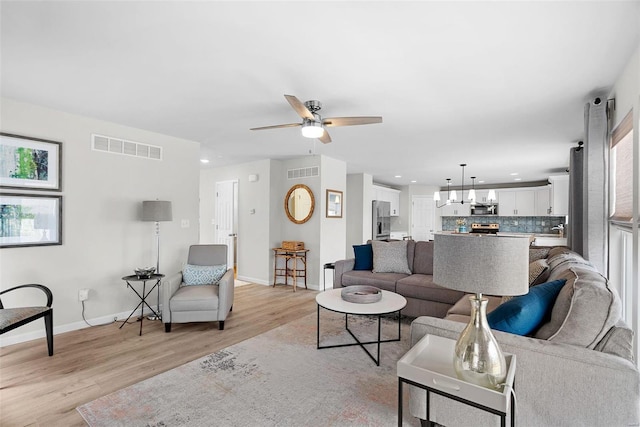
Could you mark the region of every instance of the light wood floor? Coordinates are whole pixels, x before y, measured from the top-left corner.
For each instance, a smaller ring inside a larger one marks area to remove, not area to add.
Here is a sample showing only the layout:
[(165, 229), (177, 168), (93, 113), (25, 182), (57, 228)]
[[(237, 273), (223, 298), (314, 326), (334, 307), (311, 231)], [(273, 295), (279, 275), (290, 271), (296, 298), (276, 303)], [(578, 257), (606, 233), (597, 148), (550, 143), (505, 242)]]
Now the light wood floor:
[(56, 335), (54, 339), (54, 357), (47, 357), (45, 338), (0, 349), (0, 425), (4, 427), (15, 426), (77, 426), (86, 424), (74, 408), (82, 404), (231, 345), (263, 333), (271, 329), (316, 312), (315, 291), (300, 289), (294, 293), (291, 287), (272, 287), (257, 285), (248, 285), (236, 288), (233, 310), (225, 323), (225, 330), (219, 332), (217, 323), (174, 324), (171, 333), (165, 334), (163, 324), (157, 321), (144, 321), (142, 337), (138, 336), (139, 323), (131, 323), (118, 330), (120, 323), (90, 328)]

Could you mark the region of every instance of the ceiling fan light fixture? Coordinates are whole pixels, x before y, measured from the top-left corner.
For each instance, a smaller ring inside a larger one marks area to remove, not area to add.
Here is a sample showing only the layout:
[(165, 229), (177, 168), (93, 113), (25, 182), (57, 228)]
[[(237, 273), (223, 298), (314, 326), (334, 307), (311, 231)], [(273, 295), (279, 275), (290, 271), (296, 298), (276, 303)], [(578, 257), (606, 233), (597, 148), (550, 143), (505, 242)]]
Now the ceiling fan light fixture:
[(308, 119), (304, 119), (304, 122), (301, 129), (302, 135), (307, 138), (321, 138), (324, 134), (324, 130), (321, 122), (313, 121)]

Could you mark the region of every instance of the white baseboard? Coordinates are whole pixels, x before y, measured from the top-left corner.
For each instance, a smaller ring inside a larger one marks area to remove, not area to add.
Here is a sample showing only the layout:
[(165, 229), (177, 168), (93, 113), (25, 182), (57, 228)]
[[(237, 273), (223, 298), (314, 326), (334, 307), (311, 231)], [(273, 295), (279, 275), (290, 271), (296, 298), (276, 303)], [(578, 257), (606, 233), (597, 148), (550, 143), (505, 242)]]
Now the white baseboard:
[[(267, 286), (271, 286), (273, 284), (269, 282), (264, 280), (239, 275), (238, 274), (237, 279), (244, 281), (253, 283)], [(320, 291), (321, 289), (319, 285), (316, 285), (308, 283), (307, 286), (308, 288), (313, 290)], [(331, 286), (327, 285), (326, 289), (331, 289), (332, 287)], [(304, 285), (299, 284), (298, 287), (303, 287), (304, 289)], [(292, 286), (291, 284), (288, 286)]]
[(237, 278), (237, 279), (248, 282), (256, 284), (265, 285), (271, 285), (266, 281), (262, 280), (245, 276), (238, 275)]
[[(112, 323), (115, 317), (118, 320), (125, 320), (131, 313), (130, 311), (126, 311), (90, 319), (86, 319), (91, 325), (86, 324), (84, 320), (63, 325), (54, 326), (53, 330), (54, 336), (63, 333), (78, 330), (95, 326), (99, 326)], [(44, 320), (36, 320), (35, 323), (40, 322), (42, 325), (42, 329), (22, 334), (7, 336), (9, 337), (0, 336), (0, 347), (4, 347), (15, 344), (26, 342), (45, 337), (46, 335), (44, 324)], [(137, 317), (141, 314), (139, 309), (132, 317)], [(55, 309), (54, 311), (54, 319), (55, 317)]]

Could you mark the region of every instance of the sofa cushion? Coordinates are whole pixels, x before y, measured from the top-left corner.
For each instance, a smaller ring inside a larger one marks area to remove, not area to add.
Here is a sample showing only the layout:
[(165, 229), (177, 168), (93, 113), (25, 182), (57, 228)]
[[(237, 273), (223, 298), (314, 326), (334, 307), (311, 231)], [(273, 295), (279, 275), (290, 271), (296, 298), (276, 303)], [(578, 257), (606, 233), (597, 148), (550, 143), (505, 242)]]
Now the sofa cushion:
[(355, 258), (354, 270), (369, 270), (369, 271), (373, 269), (373, 253), (371, 244), (365, 244), (361, 245), (353, 245), (354, 252)]
[(413, 240), (406, 240), (407, 244), (407, 263), (409, 268), (413, 273), (414, 269), (414, 262), (415, 250), (416, 244), (417, 242)]
[(551, 248), (547, 247), (530, 247), (529, 252), (529, 261), (530, 263), (540, 259), (546, 258), (547, 257), (549, 253)]
[(527, 335), (534, 331), (547, 316), (550, 311), (559, 292), (566, 282), (566, 278), (531, 287), (528, 293), (524, 295), (515, 297), (499, 306), (494, 310), (488, 314), (487, 319), (491, 328), (494, 329), (518, 335)]
[(429, 275), (433, 275), (433, 253), (434, 241), (419, 241), (415, 243), (415, 247), (413, 259), (413, 264), (412, 269), (410, 265), (410, 267), (414, 273)]
[(407, 241), (403, 240), (404, 241), (394, 241), (390, 242), (378, 241), (372, 241), (373, 257), (373, 273), (396, 273), (411, 274), (411, 270), (409, 268), (407, 258)]
[(633, 354), (633, 331), (626, 326), (621, 320), (617, 324), (610, 328), (601, 341), (595, 346), (594, 350), (600, 351), (606, 353), (616, 355), (632, 362), (634, 361)]
[(400, 279), (407, 277), (407, 274), (391, 273), (374, 273), (370, 271), (358, 270), (354, 270), (343, 273), (342, 277), (342, 285), (343, 287), (355, 285), (367, 285), (377, 287), (377, 288), (389, 291), (396, 292), (396, 282)]
[(559, 278), (566, 278), (566, 283), (560, 292), (552, 309), (550, 321), (541, 326), (535, 334), (536, 338), (559, 342), (593, 349), (609, 330), (621, 317), (621, 302), (614, 289), (610, 287), (607, 279), (592, 268), (579, 264), (575, 264), (563, 270)]
[[(471, 304), (469, 298), (473, 294), (466, 294), (456, 302), (447, 312), (447, 316), (452, 315), (459, 315), (470, 316), (471, 312)], [(488, 299), (487, 309), (487, 313), (489, 313), (496, 309), (503, 302), (501, 298), (502, 297), (482, 295)]]
[(431, 275), (415, 274), (398, 280), (396, 286), (396, 292), (408, 298), (413, 298), (432, 301), (449, 304), (453, 304), (459, 300), (464, 294), (463, 292), (450, 289), (440, 286), (434, 283)]

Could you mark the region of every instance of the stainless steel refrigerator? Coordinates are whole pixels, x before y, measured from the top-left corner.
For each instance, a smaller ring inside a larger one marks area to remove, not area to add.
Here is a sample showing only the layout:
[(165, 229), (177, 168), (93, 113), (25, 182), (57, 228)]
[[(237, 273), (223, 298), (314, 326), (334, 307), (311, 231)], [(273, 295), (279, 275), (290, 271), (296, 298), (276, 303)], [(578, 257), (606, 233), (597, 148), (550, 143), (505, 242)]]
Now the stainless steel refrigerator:
[(390, 202), (374, 200), (372, 203), (372, 240), (385, 240), (390, 238), (390, 221), (391, 217), (390, 212)]

